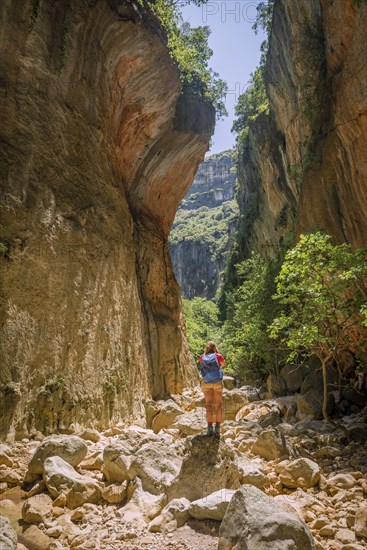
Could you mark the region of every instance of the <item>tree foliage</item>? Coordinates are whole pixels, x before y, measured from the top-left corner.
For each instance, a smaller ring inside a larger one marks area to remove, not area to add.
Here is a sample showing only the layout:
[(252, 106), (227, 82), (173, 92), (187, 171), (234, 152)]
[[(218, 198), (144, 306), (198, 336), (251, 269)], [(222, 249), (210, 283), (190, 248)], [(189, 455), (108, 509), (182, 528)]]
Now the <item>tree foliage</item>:
[(261, 29), (266, 33), (267, 37), (261, 45), (261, 57), (260, 64), (251, 75), (246, 89), (239, 97), (235, 110), (237, 118), (234, 122), (232, 127), (232, 131), (237, 134), (237, 141), (240, 149), (245, 147), (247, 141), (250, 125), (262, 114), (269, 114), (269, 102), (265, 85), (266, 59), (268, 48), (268, 41), (271, 29), (274, 5), (274, 0), (269, 0), (260, 2), (257, 7), (257, 16), (253, 28), (256, 34)]
[(250, 124), (256, 120), (261, 113), (269, 114), (269, 103), (265, 87), (264, 77), (265, 67), (261, 64), (251, 75), (246, 91), (240, 95), (235, 108), (235, 113), (237, 117), (233, 124), (232, 129), (237, 135), (237, 139), (239, 143), (244, 143), (248, 135)]
[(269, 37), (271, 30), (272, 22), (274, 6), (274, 0), (263, 1), (259, 2), (256, 8), (257, 12), (256, 18), (252, 28), (255, 32), (256, 35), (261, 28)]
[(229, 295), (227, 309), (227, 318), (223, 327), (223, 349), (227, 360), (237, 378), (244, 382), (259, 382), (271, 371), (277, 368), (277, 362), (282, 360), (282, 351), (270, 338), (267, 332), (267, 327), (275, 317), (277, 305), (272, 301), (272, 296), (275, 291), (275, 275), (278, 268), (276, 264), (267, 262), (258, 255), (252, 254), (250, 258), (237, 265), (237, 274), (242, 284)]
[(204, 298), (194, 298), (193, 300), (183, 300), (183, 307), (186, 320), (186, 328), (187, 338), (190, 350), (194, 356), (195, 360), (198, 360), (199, 355), (204, 352), (205, 345), (208, 340), (214, 340), (218, 343), (220, 339), (221, 335), (218, 317), (218, 308), (215, 303)]
[[(208, 26), (203, 26), (192, 28), (189, 23), (184, 22), (176, 2), (169, 0), (148, 0), (148, 3), (161, 22), (167, 34), (168, 46), (172, 59), (176, 62), (180, 70), (183, 87), (188, 87), (194, 93), (212, 104), (216, 111), (217, 119), (228, 115), (223, 100), (227, 90), (227, 85), (209, 66), (209, 60), (213, 53), (208, 44), (210, 30)], [(204, 0), (193, 0), (196, 5), (205, 4)]]
[[(363, 325), (367, 306), (367, 251), (362, 249), (354, 252), (348, 244), (333, 245), (330, 236), (319, 232), (301, 236), (298, 244), (286, 254), (285, 259), (277, 279), (277, 292), (273, 298), (284, 307), (282, 313), (274, 319), (269, 329), (270, 337), (279, 338), (285, 343), (291, 352), (290, 358), (294, 359), (298, 354), (307, 352), (316, 356), (321, 360), (325, 383), (327, 366), (332, 358), (338, 363), (338, 354), (341, 350), (350, 349), (354, 352), (362, 351), (366, 349)], [(327, 419), (326, 407), (327, 384), (324, 383), (324, 415)]]

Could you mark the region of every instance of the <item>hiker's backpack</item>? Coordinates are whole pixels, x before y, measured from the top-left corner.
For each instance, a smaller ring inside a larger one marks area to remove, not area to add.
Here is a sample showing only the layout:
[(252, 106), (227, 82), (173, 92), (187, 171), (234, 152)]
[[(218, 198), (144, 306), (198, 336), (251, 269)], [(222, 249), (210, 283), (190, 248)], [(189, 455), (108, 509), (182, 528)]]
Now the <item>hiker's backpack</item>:
[(204, 382), (208, 383), (212, 383), (221, 382), (223, 378), (223, 373), (220, 368), (218, 360), (215, 353), (212, 353), (203, 355), (201, 359), (202, 363), (200, 366), (200, 371)]

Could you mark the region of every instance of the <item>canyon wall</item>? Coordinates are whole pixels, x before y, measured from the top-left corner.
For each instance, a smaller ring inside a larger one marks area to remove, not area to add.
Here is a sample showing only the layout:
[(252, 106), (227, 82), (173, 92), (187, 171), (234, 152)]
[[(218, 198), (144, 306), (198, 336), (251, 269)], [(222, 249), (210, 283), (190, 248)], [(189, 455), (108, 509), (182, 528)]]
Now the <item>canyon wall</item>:
[(180, 292), (171, 267), (167, 239), (175, 212), (205, 154), (214, 126), (214, 109), (189, 92), (181, 93), (179, 74), (167, 50), (165, 33), (152, 13), (132, 2), (83, 0), (79, 2), (43, 0), (16, 1), (4, 0), (1, 7), (1, 92), (3, 103), (1, 134), (1, 185), (0, 240), (1, 244), (0, 381), (1, 435), (18, 436), (39, 430), (68, 432), (80, 425), (107, 426), (111, 420), (142, 420), (144, 399), (178, 391), (195, 379), (183, 334)]
[(285, 241), (291, 242), (292, 236), (316, 228), (326, 229), (333, 237), (335, 242), (348, 242), (355, 248), (367, 245), (367, 45), (365, 38), (367, 23), (367, 6), (354, 7), (351, 0), (275, 0), (273, 20), (266, 70), (266, 85), (270, 106), (270, 114), (259, 116), (250, 129), (248, 143), (242, 151), (239, 164), (240, 208), (245, 218), (242, 248), (244, 257), (253, 249), (268, 258), (273, 257)]
[(175, 276), (181, 288), (183, 297), (189, 299), (197, 297), (213, 298), (220, 284), (221, 273), (224, 268), (231, 237), (237, 229), (238, 208), (234, 199), (236, 178), (232, 156), (234, 151), (225, 152), (210, 156), (200, 165), (192, 185), (182, 201), (176, 215), (170, 236), (169, 245)]

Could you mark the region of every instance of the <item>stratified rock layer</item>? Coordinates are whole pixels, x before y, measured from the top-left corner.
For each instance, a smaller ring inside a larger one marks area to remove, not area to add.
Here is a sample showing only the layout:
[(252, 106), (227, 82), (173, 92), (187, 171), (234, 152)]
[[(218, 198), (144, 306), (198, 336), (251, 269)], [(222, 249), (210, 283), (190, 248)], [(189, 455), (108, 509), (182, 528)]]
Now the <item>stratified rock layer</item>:
[(214, 123), (213, 109), (188, 93), (180, 94), (179, 74), (169, 55), (165, 36), (155, 17), (136, 5), (111, 2), (26, 1), (19, 3), (6, 0), (1, 10), (1, 92), (3, 99), (1, 139), (2, 170), (0, 239), (6, 251), (0, 259), (2, 276), (0, 326), (1, 400), (1, 433), (26, 433), (38, 428), (45, 431), (70, 430), (77, 424), (95, 423), (103, 427), (113, 418), (143, 417), (141, 399), (180, 390), (192, 377), (182, 329), (179, 289), (173, 276), (166, 239), (179, 201), (185, 193), (206, 150)]

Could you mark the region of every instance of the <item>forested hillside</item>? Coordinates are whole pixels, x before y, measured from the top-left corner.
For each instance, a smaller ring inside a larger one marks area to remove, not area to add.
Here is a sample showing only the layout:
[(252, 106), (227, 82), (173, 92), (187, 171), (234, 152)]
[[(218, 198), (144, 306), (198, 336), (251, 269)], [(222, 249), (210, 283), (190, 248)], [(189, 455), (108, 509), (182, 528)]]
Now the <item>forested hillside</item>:
[(227, 151), (208, 157), (200, 166), (191, 187), (180, 205), (170, 234), (169, 245), (174, 271), (184, 297), (189, 299), (197, 297), (213, 298), (219, 286), (221, 273), (225, 266), (226, 260), (230, 246), (230, 238), (234, 234), (237, 222), (238, 208), (235, 198), (235, 173), (234, 164), (232, 159), (233, 151)]

